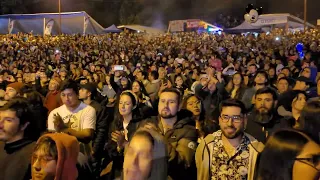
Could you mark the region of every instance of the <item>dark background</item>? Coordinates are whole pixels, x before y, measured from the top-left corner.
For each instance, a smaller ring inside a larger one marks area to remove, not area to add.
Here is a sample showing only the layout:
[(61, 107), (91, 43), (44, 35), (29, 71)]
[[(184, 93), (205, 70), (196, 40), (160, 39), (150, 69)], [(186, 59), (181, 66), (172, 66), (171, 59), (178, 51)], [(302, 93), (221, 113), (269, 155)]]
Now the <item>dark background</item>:
[[(62, 4), (62, 11), (66, 12), (85, 11), (104, 27), (110, 26), (112, 24), (137, 24), (152, 25), (156, 27), (161, 27), (166, 28), (169, 20), (186, 19), (196, 18), (197, 19), (202, 19), (214, 24), (216, 22), (224, 27), (231, 27), (241, 23), (243, 19), (245, 8), (248, 3), (254, 3), (256, 7), (261, 6), (264, 8), (264, 13), (290, 13), (303, 19), (303, 10), (304, 0), (61, 0)], [(58, 12), (58, 0), (0, 0), (0, 14), (21, 13), (35, 13)], [(320, 0), (308, 0), (308, 21), (316, 25), (316, 19), (320, 19)], [(231, 21), (232, 23), (226, 22)]]

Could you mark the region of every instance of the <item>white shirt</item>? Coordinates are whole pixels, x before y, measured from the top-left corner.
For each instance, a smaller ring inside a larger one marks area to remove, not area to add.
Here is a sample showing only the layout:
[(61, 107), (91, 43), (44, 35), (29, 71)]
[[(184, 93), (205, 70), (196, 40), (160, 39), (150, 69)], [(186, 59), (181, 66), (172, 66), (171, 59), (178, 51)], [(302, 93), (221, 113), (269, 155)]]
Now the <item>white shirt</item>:
[(67, 109), (66, 105), (63, 105), (57, 108), (50, 112), (48, 119), (48, 130), (51, 131), (55, 131), (54, 124), (54, 114), (58, 113), (61, 117), (64, 122), (68, 127), (77, 131), (83, 130), (86, 129), (95, 129), (96, 125), (96, 113), (94, 108), (82, 102), (81, 102), (79, 106), (73, 111), (71, 111)]
[(183, 58), (176, 58), (175, 61), (176, 61), (180, 64), (182, 64), (185, 59)]

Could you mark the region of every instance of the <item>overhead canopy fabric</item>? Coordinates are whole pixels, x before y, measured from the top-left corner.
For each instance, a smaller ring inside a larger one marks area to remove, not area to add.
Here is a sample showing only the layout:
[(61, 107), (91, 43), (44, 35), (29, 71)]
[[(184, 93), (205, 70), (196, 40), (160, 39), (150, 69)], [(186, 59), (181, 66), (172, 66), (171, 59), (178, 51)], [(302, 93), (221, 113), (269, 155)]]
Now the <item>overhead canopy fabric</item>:
[(140, 25), (122, 25), (117, 27), (120, 29), (128, 29), (141, 32), (144, 32), (148, 34), (163, 34), (164, 32), (164, 30), (151, 27), (144, 26)]
[[(11, 33), (16, 33), (20, 32), (24, 33), (28, 33), (32, 31), (36, 35), (43, 35), (46, 27), (50, 21), (52, 25), (51, 35), (55, 35), (59, 34), (60, 25), (59, 22), (60, 17), (59, 13), (42, 13), (40, 14), (18, 14), (0, 15), (0, 34), (8, 34), (11, 24), (12, 27)], [(101, 34), (103, 31), (103, 27), (85, 12), (69, 12), (65, 13), (61, 13), (61, 30), (63, 34)]]
[(109, 33), (119, 33), (123, 31), (119, 29), (113, 24), (114, 25), (112, 25), (109, 27), (103, 30), (104, 32)]
[[(301, 19), (292, 15), (288, 14), (263, 14), (265, 15), (260, 15), (257, 22), (253, 23), (249, 23), (245, 21), (240, 25), (234, 28), (227, 29), (226, 31), (229, 32), (256, 32), (264, 30), (270, 30), (272, 27), (277, 28), (299, 29), (304, 29), (304, 21)], [(311, 28), (315, 28), (315, 26), (309, 23), (306, 23), (307, 27)]]
[(259, 32), (261, 31), (261, 27), (252, 26), (251, 24), (245, 21), (242, 24), (236, 27), (227, 29), (224, 31), (231, 33), (238, 33), (238, 32), (240, 33), (244, 31), (247, 32)]

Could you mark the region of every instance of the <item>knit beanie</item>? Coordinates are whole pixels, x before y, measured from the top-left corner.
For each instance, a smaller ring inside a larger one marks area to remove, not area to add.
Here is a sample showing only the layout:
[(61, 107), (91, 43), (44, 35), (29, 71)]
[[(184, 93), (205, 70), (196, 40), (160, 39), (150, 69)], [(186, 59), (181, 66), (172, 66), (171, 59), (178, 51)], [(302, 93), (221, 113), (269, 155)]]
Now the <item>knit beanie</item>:
[(16, 90), (18, 94), (19, 93), (20, 93), (21, 90), (24, 85), (23, 83), (19, 82), (15, 82), (10, 84), (6, 87), (10, 87)]

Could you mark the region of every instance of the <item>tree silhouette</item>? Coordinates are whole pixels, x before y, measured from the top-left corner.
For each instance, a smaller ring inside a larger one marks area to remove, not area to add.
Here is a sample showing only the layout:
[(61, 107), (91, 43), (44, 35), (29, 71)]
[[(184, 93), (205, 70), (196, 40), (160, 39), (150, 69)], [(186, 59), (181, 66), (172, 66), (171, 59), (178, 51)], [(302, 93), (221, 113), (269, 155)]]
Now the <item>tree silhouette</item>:
[(143, 9), (143, 6), (141, 2), (133, 0), (123, 0), (121, 5), (119, 15), (120, 23), (123, 24), (137, 24), (141, 23), (140, 13)]

